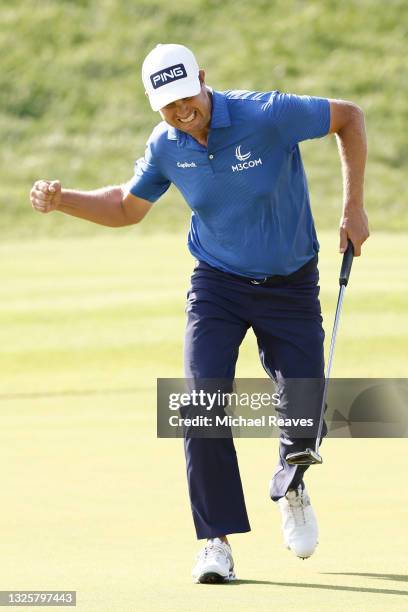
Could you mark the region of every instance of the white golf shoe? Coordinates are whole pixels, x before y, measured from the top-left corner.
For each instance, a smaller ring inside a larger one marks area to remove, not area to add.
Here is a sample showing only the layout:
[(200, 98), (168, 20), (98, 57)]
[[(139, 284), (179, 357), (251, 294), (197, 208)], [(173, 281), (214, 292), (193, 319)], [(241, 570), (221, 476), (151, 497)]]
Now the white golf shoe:
[(219, 583), (228, 582), (236, 579), (234, 571), (234, 565), (231, 548), (229, 545), (223, 542), (218, 538), (213, 538), (208, 541), (198, 555), (196, 564), (193, 569), (192, 573), (195, 583)]
[(287, 492), (285, 496), (279, 499), (278, 503), (282, 519), (282, 528), (285, 544), (291, 550), (299, 557), (303, 559), (310, 557), (314, 552), (318, 542), (318, 527), (316, 518), (307, 491), (300, 485), (296, 490), (292, 489)]

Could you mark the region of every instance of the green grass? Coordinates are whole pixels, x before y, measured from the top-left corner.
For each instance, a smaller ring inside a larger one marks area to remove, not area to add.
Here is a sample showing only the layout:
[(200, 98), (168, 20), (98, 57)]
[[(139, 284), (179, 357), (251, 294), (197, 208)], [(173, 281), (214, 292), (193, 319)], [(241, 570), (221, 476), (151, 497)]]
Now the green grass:
[[(184, 234), (144, 236), (137, 228), (83, 239), (11, 241), (0, 246), (3, 269), (0, 306), (0, 355), (2, 415), (0, 458), (2, 465), (2, 520), (0, 589), (77, 589), (79, 611), (100, 612), (143, 610), (179, 612), (233, 609), (237, 611), (283, 609), (290, 611), (403, 610), (407, 598), (406, 545), (407, 537), (405, 472), (407, 440), (328, 439), (324, 444), (324, 466), (309, 471), (307, 482), (319, 519), (321, 535), (317, 552), (309, 561), (300, 562), (282, 547), (277, 508), (267, 498), (267, 484), (276, 461), (277, 440), (236, 440), (252, 533), (231, 537), (240, 583), (223, 587), (208, 587), (190, 584), (190, 569), (197, 550), (187, 496), (182, 441), (156, 439), (155, 378), (181, 376), (185, 295), (193, 262), (184, 245)], [(344, 304), (333, 371), (335, 376), (405, 377), (408, 340), (406, 247), (407, 234), (375, 234), (366, 245), (363, 257), (355, 261)], [(322, 233), (320, 262), (323, 312), (329, 340), (337, 293), (337, 279), (340, 261), (335, 233)], [(239, 357), (238, 377), (264, 376), (252, 334), (248, 334)]]
[[(408, 217), (404, 189), (407, 158), (406, 133), (407, 118), (406, 37), (406, 3), (402, 0), (355, 0), (311, 2), (298, 1), (193, 0), (189, 2), (157, 0), (4, 0), (0, 9), (0, 50), (2, 58), (0, 116), (1, 157), (0, 180), (2, 185), (0, 225), (5, 236), (64, 235), (73, 233), (71, 222), (51, 216), (41, 220), (31, 213), (27, 195), (33, 181), (39, 177), (60, 178), (64, 186), (85, 189), (125, 181), (132, 176), (134, 160), (143, 154), (145, 140), (159, 117), (150, 111), (140, 79), (140, 65), (147, 52), (158, 42), (182, 42), (194, 48), (201, 65), (207, 70), (208, 83), (218, 89), (235, 88), (278, 89), (298, 93), (350, 99), (361, 105), (366, 114), (369, 146), (366, 192), (366, 202), (373, 229), (408, 230)], [(313, 205), (319, 228), (337, 228), (341, 199), (340, 169), (333, 137), (302, 145), (310, 182)], [(143, 232), (162, 231), (166, 228), (177, 228), (186, 223), (188, 211), (175, 189), (170, 191), (143, 223)], [(99, 233), (95, 225), (81, 223), (74, 232), (85, 234)]]

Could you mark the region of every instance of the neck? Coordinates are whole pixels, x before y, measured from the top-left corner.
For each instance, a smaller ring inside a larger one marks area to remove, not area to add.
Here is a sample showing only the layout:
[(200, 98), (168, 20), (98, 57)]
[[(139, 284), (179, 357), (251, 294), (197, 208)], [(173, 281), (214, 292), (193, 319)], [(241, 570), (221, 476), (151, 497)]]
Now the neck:
[(208, 142), (209, 126), (198, 132), (193, 132), (192, 131), (191, 136), (195, 139), (202, 145), (206, 147), (208, 146)]

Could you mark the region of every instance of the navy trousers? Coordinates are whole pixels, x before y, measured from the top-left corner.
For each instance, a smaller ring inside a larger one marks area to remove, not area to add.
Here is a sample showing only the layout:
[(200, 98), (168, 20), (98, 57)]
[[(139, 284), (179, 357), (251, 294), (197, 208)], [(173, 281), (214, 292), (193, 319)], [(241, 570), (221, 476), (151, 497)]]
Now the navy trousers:
[[(248, 329), (252, 328), (256, 336), (261, 362), (267, 374), (276, 380), (287, 378), (324, 378), (323, 331), (319, 295), (317, 257), (300, 270), (295, 280), (281, 276), (273, 286), (251, 284), (247, 279), (220, 271), (202, 262), (197, 262), (191, 278), (191, 287), (187, 296), (187, 322), (185, 340), (185, 377), (191, 379), (221, 378), (233, 381), (240, 346)], [(190, 500), (197, 538), (208, 538), (250, 530), (233, 438), (186, 438), (184, 442)], [(285, 460), (286, 454), (314, 447), (315, 438), (292, 438), (285, 432), (280, 436), (279, 460), (272, 478), (270, 495), (274, 502), (285, 495), (288, 489), (302, 485), (306, 466), (290, 466)], [(285, 415), (290, 417), (290, 404)]]

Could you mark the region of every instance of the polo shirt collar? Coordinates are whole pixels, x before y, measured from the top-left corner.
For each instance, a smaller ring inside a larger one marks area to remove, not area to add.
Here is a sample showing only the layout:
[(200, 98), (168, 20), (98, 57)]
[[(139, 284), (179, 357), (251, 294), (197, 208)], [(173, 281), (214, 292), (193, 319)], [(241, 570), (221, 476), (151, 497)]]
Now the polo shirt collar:
[[(212, 95), (212, 112), (210, 124), (210, 129), (222, 128), (231, 126), (231, 120), (228, 108), (227, 97), (221, 92), (209, 89)], [(183, 142), (187, 134), (172, 126), (168, 126), (168, 140), (176, 140)]]
[(169, 140), (178, 140), (179, 136), (179, 134), (181, 135), (182, 133), (174, 127), (169, 125), (168, 128), (168, 132), (167, 136)]
[(231, 121), (228, 108), (227, 99), (225, 95), (221, 92), (216, 91), (212, 91), (212, 115), (210, 125), (210, 129), (217, 128), (231, 127)]

